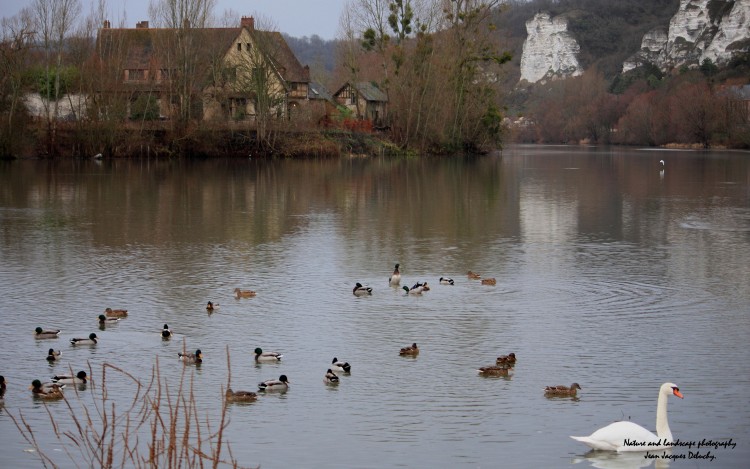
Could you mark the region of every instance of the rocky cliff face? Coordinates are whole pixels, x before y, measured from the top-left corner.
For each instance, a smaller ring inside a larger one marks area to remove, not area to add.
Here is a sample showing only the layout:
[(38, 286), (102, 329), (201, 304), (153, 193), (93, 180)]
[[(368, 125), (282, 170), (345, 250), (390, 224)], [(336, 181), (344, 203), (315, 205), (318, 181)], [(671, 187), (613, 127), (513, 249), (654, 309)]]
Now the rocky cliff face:
[(697, 65), (708, 59), (718, 65), (726, 64), (735, 54), (750, 50), (750, 0), (681, 0), (678, 11), (672, 18), (665, 36), (661, 30), (652, 30), (644, 36), (640, 51), (628, 59), (623, 66), (624, 72), (646, 62), (651, 62), (664, 71), (684, 65)]
[(526, 22), (527, 38), (524, 43), (520, 66), (521, 74), (521, 79), (533, 83), (543, 80), (558, 77), (567, 77), (580, 75), (582, 70), (577, 58), (580, 48), (577, 42), (567, 30), (567, 20), (562, 16), (552, 17), (547, 13), (542, 12), (537, 14), (531, 19)]

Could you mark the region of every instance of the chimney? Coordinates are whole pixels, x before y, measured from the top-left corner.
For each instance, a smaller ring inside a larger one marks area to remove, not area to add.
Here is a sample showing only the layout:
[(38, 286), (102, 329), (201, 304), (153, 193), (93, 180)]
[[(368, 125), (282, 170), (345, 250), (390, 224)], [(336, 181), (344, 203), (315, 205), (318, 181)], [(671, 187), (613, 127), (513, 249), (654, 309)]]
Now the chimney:
[(136, 29), (148, 29), (149, 27), (149, 22), (147, 21), (142, 21), (137, 23), (136, 24)]
[(110, 29), (111, 25), (110, 21), (108, 20), (104, 20), (103, 25), (103, 29)]
[(241, 27), (246, 28), (250, 30), (254, 30), (254, 19), (252, 16), (248, 17), (243, 16), (241, 19)]

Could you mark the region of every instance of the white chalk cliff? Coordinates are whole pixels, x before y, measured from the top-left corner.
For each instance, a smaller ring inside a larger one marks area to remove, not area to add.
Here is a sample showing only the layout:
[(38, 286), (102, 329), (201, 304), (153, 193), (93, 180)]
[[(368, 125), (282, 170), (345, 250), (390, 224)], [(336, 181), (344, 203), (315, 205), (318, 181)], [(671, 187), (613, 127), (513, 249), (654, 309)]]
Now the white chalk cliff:
[(653, 63), (664, 71), (684, 65), (698, 65), (707, 59), (718, 65), (725, 65), (735, 54), (750, 51), (750, 0), (681, 0), (679, 8), (671, 20), (665, 37), (661, 29), (654, 29), (645, 35), (639, 51), (624, 62), (623, 72), (646, 62)]
[(557, 77), (567, 77), (580, 75), (582, 70), (577, 58), (580, 48), (579, 44), (567, 30), (567, 19), (563, 16), (552, 17), (547, 13), (542, 12), (537, 14), (531, 19), (526, 22), (527, 37), (524, 43), (520, 66), (521, 79), (532, 83)]

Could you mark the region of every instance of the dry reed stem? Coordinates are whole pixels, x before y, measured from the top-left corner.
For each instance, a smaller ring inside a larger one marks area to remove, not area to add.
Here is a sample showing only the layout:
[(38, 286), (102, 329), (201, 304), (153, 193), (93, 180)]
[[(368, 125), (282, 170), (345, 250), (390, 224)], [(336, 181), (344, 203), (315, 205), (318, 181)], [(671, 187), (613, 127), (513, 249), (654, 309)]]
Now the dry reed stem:
[[(66, 417), (72, 422), (72, 428), (62, 432), (48, 405), (44, 404), (54, 434), (61, 444), (70, 463), (78, 467), (123, 468), (127, 467), (190, 468), (204, 467), (208, 463), (215, 469), (221, 464), (239, 467), (228, 444), (224, 440), (224, 432), (228, 426), (227, 405), (224, 393), (219, 424), (217, 430), (212, 430), (208, 414), (202, 424), (194, 392), (195, 376), (192, 371), (187, 377), (189, 367), (183, 367), (176, 394), (171, 392), (167, 380), (161, 378), (158, 357), (147, 385), (128, 372), (108, 363), (102, 364), (102, 378), (98, 386), (90, 381), (91, 390), (100, 393), (93, 400), (93, 411), (83, 403), (74, 384), (76, 400), (80, 405), (83, 414), (78, 415), (69, 398), (63, 395), (67, 411)], [(109, 397), (107, 386), (107, 371), (127, 378), (136, 388), (132, 399), (121, 410)], [(51, 457), (43, 451), (32, 427), (20, 411), (18, 417), (8, 413), (22, 436), (34, 449), (44, 467), (59, 467)], [(145, 444), (139, 442), (145, 428), (149, 437)], [(221, 458), (224, 448), (230, 455), (228, 460)], [(79, 456), (70, 452), (70, 447), (76, 447)], [(231, 363), (227, 347), (227, 364)], [(231, 383), (231, 372), (226, 383)], [(210, 449), (204, 452), (206, 443)]]

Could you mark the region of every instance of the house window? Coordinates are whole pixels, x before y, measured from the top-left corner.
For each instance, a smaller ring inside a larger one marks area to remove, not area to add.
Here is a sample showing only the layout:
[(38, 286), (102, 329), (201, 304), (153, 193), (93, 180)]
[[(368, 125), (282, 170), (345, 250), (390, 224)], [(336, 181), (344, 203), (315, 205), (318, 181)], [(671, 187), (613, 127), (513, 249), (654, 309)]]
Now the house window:
[(141, 69), (129, 69), (131, 70), (127, 70), (127, 80), (130, 81), (141, 81), (145, 80), (145, 70)]
[(238, 41), (237, 46), (237, 50), (240, 51), (242, 50), (242, 43), (239, 43)]
[(248, 51), (249, 52), (251, 48), (250, 47), (250, 43), (246, 43), (246, 51)]

